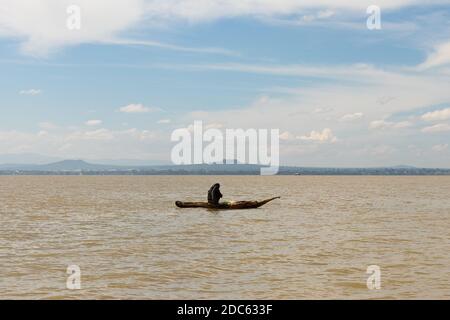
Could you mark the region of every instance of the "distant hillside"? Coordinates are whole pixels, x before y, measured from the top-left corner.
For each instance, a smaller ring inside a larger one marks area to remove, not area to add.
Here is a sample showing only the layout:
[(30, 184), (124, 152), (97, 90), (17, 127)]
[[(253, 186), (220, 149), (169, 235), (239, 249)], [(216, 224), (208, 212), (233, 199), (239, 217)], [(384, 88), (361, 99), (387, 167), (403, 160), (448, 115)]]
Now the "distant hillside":
[(414, 169), (417, 167), (406, 165), (398, 165), (396, 166), (395, 166), (389, 168), (398, 169)]
[[(82, 160), (65, 160), (46, 164), (8, 164), (0, 165), (0, 175), (21, 175), (32, 174), (41, 175), (52, 174), (71, 175), (76, 174), (99, 175), (260, 175), (261, 165), (234, 163), (236, 164), (206, 164), (184, 165), (168, 165), (128, 166), (97, 164), (90, 163)], [(403, 166), (371, 168), (325, 168), (303, 167), (291, 167), (283, 166), (279, 168), (279, 175), (391, 175), (450, 175), (450, 169), (428, 168), (418, 168), (402, 165)]]
[(98, 164), (93, 164), (86, 162), (82, 160), (65, 160), (57, 162), (38, 166), (38, 169), (44, 171), (82, 171), (105, 170), (114, 170), (120, 168), (119, 166), (106, 165)]
[(262, 166), (257, 165), (239, 164), (229, 164), (225, 165), (221, 164), (200, 164), (179, 166), (175, 165), (150, 165), (146, 166), (141, 165), (133, 166), (115, 165), (95, 164), (87, 162), (83, 160), (65, 160), (46, 164), (8, 164), (0, 165), (0, 170), (36, 171), (106, 171), (129, 170), (136, 170), (140, 171), (145, 170), (179, 170), (200, 171), (204, 170), (208, 171), (227, 170), (242, 170), (246, 171), (251, 170), (258, 170)]
[(122, 169), (124, 168), (120, 166), (93, 164), (89, 163), (82, 160), (64, 160), (56, 162), (47, 164), (11, 164), (0, 165), (0, 170), (30, 171), (102, 171)]

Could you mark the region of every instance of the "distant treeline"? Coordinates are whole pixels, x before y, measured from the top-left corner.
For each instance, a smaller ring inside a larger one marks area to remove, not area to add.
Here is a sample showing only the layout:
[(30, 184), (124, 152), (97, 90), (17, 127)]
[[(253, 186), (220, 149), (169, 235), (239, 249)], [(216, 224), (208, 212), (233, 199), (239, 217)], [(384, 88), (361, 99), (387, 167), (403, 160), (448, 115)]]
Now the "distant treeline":
[[(200, 170), (191, 169), (187, 170), (183, 169), (175, 170), (177, 169), (131, 170), (88, 170), (66, 171), (20, 170), (4, 170), (0, 171), (0, 175), (68, 175), (72, 176), (77, 175), (105, 176), (124, 175), (215, 175), (260, 175), (260, 170), (255, 168), (244, 170), (231, 170), (228, 166), (227, 170), (222, 170), (218, 169), (212, 170), (198, 169)], [(402, 176), (411, 175), (415, 176), (426, 175), (450, 175), (450, 169), (428, 168), (308, 168), (286, 167), (281, 167), (279, 171), (278, 175), (375, 175)]]

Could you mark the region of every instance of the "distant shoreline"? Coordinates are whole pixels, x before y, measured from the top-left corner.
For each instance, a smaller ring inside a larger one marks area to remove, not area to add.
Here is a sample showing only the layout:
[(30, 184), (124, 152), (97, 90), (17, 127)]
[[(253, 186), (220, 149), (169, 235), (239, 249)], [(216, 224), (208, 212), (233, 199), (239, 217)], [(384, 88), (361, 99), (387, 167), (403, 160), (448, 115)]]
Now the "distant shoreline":
[[(172, 173), (164, 172), (88, 172), (14, 172), (0, 172), (0, 176), (76, 176), (260, 176), (260, 173), (242, 172), (210, 172), (206, 173), (194, 172)], [(450, 176), (450, 172), (442, 172), (420, 172), (412, 173), (414, 172), (392, 173), (377, 173), (373, 172), (361, 173), (348, 173), (344, 172), (334, 173), (327, 172), (319, 173), (320, 172), (299, 174), (289, 173), (280, 173), (273, 176), (293, 176), (301, 178), (303, 176), (383, 176)]]
[[(173, 175), (177, 176), (190, 175), (260, 175), (262, 166), (255, 164), (243, 164), (235, 162), (234, 164), (209, 164), (175, 165), (121, 166), (114, 165), (94, 164), (86, 162), (82, 160), (65, 160), (57, 162), (41, 165), (20, 165), (8, 164), (0, 165), (0, 175), (6, 176), (27, 175), (68, 175), (72, 176), (77, 175), (104, 176), (124, 176)], [(402, 165), (403, 166), (385, 167), (348, 168), (326, 167), (310, 167), (288, 166), (280, 166), (277, 175), (283, 175), (304, 176), (308, 175), (331, 176), (335, 175), (352, 176), (366, 176), (370, 175), (379, 176), (439, 176), (450, 175), (450, 168), (420, 168)]]

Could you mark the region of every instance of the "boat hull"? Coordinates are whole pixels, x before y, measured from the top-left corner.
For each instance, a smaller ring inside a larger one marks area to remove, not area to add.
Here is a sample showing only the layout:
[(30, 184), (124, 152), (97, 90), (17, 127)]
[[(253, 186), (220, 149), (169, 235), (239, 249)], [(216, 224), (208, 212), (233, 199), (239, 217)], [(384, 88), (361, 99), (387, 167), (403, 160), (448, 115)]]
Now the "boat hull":
[(234, 201), (222, 202), (217, 205), (214, 205), (207, 202), (191, 202), (175, 201), (175, 205), (180, 208), (204, 208), (216, 210), (227, 210), (248, 209), (252, 209), (260, 207), (265, 204), (273, 200), (280, 198), (281, 197), (276, 197), (268, 199), (261, 201)]

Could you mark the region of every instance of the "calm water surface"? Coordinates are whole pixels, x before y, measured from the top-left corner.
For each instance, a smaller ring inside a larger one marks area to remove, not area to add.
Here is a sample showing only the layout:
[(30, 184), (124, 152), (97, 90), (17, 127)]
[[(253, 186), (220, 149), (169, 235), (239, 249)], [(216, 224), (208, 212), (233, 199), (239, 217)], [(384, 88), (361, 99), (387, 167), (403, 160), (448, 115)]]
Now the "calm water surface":
[[(0, 177), (0, 298), (56, 299), (61, 298), (125, 298), (166, 299), (170, 298), (221, 299), (384, 298), (450, 298), (450, 177), (332, 177), (294, 176), (286, 177), (228, 176), (222, 177), (176, 176), (120, 177)], [(203, 200), (210, 185), (220, 181), (226, 200), (262, 199), (277, 195), (283, 197), (259, 209), (231, 211), (211, 211), (204, 209), (179, 209), (174, 206), (174, 200)], [(66, 290), (66, 268), (73, 263), (81, 268), (82, 290)], [(367, 290), (366, 267), (375, 264), (381, 267), (381, 290)]]

